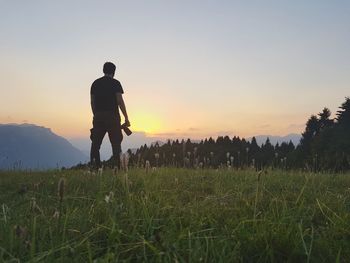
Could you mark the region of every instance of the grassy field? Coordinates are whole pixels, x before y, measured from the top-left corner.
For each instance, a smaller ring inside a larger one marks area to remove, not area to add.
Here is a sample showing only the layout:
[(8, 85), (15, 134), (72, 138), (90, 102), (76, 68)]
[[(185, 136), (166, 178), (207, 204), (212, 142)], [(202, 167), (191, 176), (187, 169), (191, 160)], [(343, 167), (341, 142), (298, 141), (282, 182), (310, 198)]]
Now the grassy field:
[(148, 173), (138, 169), (116, 175), (106, 170), (102, 175), (94, 175), (81, 171), (60, 171), (30, 173), (20, 172), (0, 172), (0, 262), (154, 262), (350, 262), (350, 175), (313, 174), (272, 171), (259, 175), (253, 171), (231, 171), (169, 169), (163, 168)]

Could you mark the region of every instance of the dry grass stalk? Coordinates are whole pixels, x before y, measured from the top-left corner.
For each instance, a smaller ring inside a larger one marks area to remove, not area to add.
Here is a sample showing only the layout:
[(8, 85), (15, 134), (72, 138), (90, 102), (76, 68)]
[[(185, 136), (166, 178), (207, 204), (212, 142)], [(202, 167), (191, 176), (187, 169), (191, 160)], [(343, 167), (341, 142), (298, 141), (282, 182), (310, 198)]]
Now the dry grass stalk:
[(35, 212), (36, 211), (41, 213), (42, 215), (43, 213), (42, 209), (38, 206), (36, 202), (36, 198), (32, 197), (34, 198), (31, 198), (30, 204), (30, 208), (32, 212)]
[(60, 199), (60, 204), (63, 201), (65, 189), (65, 185), (66, 183), (64, 178), (61, 178), (58, 183), (58, 195)]
[(60, 216), (60, 214), (58, 210), (55, 210), (55, 211), (52, 217), (54, 219), (58, 219)]
[(129, 158), (128, 154), (125, 154), (125, 153), (121, 155), (121, 169), (126, 172), (128, 171), (128, 168)]

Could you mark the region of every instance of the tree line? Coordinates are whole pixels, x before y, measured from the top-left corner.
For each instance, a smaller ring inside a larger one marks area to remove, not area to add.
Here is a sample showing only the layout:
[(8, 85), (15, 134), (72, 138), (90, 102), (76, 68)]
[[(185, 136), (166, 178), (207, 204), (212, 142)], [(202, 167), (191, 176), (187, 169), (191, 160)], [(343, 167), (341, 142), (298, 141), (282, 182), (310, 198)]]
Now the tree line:
[(324, 108), (321, 112), (316, 115), (312, 115), (307, 121), (305, 130), (302, 134), (302, 139), (294, 154), (296, 158), (296, 165), (310, 167), (316, 171), (323, 170), (327, 170), (342, 171), (349, 170), (350, 166), (350, 99), (348, 96), (338, 109), (335, 118), (331, 118), (331, 112), (328, 108)]
[(312, 115), (307, 121), (305, 130), (302, 134), (301, 142), (296, 146), (291, 142), (284, 142), (280, 144), (272, 145), (269, 138), (259, 147), (254, 136), (250, 142), (240, 137), (219, 136), (215, 139), (211, 138), (205, 139), (198, 142), (194, 142), (189, 139), (185, 140), (169, 140), (164, 144), (155, 143), (149, 146), (145, 144), (133, 152), (129, 149), (129, 165), (132, 166), (144, 167), (147, 160), (154, 167), (166, 166), (196, 168), (224, 168), (238, 169), (250, 167), (257, 170), (269, 168), (290, 169), (300, 169), (312, 171), (344, 171), (349, 170), (350, 166), (350, 98), (347, 97), (338, 110), (335, 118), (331, 118), (331, 112), (328, 108), (324, 108), (321, 112), (316, 115)]

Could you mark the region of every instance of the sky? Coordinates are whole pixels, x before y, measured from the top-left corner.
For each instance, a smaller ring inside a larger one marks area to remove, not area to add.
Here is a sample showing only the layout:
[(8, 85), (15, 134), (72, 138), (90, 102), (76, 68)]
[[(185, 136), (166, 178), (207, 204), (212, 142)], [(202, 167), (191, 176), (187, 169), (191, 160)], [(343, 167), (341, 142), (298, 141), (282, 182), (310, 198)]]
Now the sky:
[(37, 1), (0, 0), (0, 123), (31, 123), (51, 128), (54, 132), (67, 138), (87, 138), (91, 127), (90, 90), (91, 83), (102, 75), (103, 62), (112, 61), (117, 65), (116, 77), (122, 84), (125, 92), (124, 97), (133, 130), (145, 137), (170, 138), (188, 137), (197, 139), (211, 136), (224, 135), (247, 137), (260, 134), (283, 135), (302, 132), (309, 116), (321, 111), (323, 107), (329, 107), (333, 113), (350, 93), (350, 1), (303, 0), (225, 1), (186, 0), (170, 1), (78, 1)]

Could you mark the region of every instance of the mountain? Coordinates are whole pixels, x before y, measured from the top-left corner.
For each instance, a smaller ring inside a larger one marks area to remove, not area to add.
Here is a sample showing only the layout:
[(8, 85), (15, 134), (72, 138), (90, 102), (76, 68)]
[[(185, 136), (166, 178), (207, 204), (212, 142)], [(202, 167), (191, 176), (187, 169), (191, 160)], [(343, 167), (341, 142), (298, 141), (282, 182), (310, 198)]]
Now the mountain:
[[(292, 141), (295, 146), (299, 144), (300, 143), (301, 135), (299, 134), (289, 134), (285, 136), (261, 135), (255, 136), (256, 140), (257, 140), (257, 144), (261, 146), (264, 142), (265, 143), (267, 138), (269, 138), (272, 145), (276, 145), (277, 143), (282, 144), (280, 143), (285, 142), (289, 143), (289, 141)], [(252, 138), (248, 138), (248, 139), (250, 142)]]
[(19, 169), (47, 169), (61, 167), (69, 167), (77, 164), (77, 163), (87, 161), (87, 156), (73, 146), (64, 138), (53, 133), (50, 129), (30, 124), (0, 124), (0, 169), (10, 169), (14, 168)]

